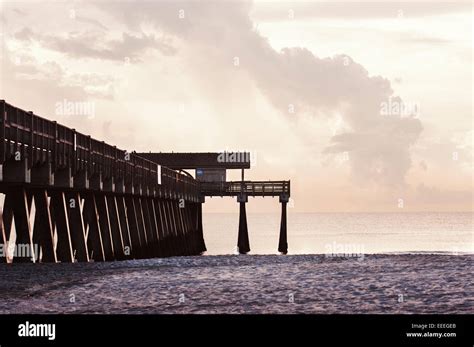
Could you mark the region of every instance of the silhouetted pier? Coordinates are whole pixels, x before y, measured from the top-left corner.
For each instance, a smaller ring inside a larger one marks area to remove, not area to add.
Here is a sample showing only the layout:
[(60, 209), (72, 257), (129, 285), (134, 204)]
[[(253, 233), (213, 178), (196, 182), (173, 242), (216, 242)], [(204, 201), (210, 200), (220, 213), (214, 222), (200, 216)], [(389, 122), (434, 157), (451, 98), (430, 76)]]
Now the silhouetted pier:
[[(2, 216), (0, 226), (2, 233), (1, 243), (3, 252), (15, 245), (27, 245), (29, 256), (0, 257), (0, 261), (66, 262), (83, 261), (98, 261), (200, 254), (206, 250), (202, 226), (202, 204), (207, 196), (236, 196), (240, 205), (240, 215), (238, 245), (241, 254), (249, 251), (245, 204), (250, 196), (279, 196), (282, 208), (279, 251), (287, 253), (286, 230), (286, 207), (290, 194), (290, 181), (260, 182), (244, 181), (244, 168), (251, 168), (248, 160), (240, 163), (220, 162), (218, 153), (131, 153), (90, 137), (65, 126), (0, 101), (0, 191), (4, 197), (1, 208)], [(216, 182), (215, 177), (225, 177), (225, 169), (242, 169), (242, 182)], [(184, 170), (196, 168), (196, 180)]]
[[(249, 197), (279, 197), (282, 208), (278, 251), (284, 254), (288, 253), (287, 236), (287, 206), (290, 196), (290, 181), (245, 181), (245, 169), (250, 169), (251, 163), (250, 153), (246, 152), (197, 153), (149, 153), (138, 153), (142, 157), (181, 171), (192, 169), (196, 170), (196, 177), (200, 184), (200, 192), (204, 202), (204, 197), (236, 197), (240, 206), (238, 244), (237, 243), (239, 253), (244, 254), (250, 251), (246, 213), (246, 205)], [(226, 172), (230, 169), (241, 169), (241, 181), (226, 181)]]

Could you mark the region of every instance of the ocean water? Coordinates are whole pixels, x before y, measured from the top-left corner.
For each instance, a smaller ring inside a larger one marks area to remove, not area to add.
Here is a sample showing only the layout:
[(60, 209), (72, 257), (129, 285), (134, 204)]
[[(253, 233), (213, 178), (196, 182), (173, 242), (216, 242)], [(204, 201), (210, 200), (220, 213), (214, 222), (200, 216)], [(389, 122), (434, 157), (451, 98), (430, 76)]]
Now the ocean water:
[[(288, 212), (288, 241), (290, 254), (352, 253), (435, 252), (460, 253), (474, 253), (474, 213), (468, 213), (345, 213), (291, 213), (291, 208)], [(235, 253), (238, 231), (238, 213), (216, 213), (203, 215), (204, 236), (209, 255), (230, 254)], [(280, 214), (247, 214), (251, 254), (277, 254), (280, 223)]]

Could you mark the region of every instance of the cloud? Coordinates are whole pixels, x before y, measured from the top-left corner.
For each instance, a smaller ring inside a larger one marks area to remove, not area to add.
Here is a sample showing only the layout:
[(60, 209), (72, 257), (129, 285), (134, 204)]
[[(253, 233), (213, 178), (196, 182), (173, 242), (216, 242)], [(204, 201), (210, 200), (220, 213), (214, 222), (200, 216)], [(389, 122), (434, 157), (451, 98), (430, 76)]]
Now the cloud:
[(32, 30), (29, 28), (25, 27), (21, 29), (21, 30), (14, 33), (13, 37), (18, 40), (23, 41), (31, 41), (36, 38), (36, 36)]
[[(398, 116), (385, 117), (380, 114), (381, 103), (394, 96), (389, 80), (379, 76), (370, 76), (367, 70), (347, 56), (342, 55), (320, 59), (307, 49), (298, 47), (286, 48), (279, 52), (273, 49), (267, 39), (254, 30), (254, 25), (249, 16), (253, 5), (248, 2), (241, 3), (209, 4), (182, 3), (176, 4), (148, 3), (137, 8), (128, 3), (100, 4), (102, 8), (126, 23), (131, 28), (138, 28), (143, 23), (153, 23), (157, 29), (185, 41), (187, 46), (195, 50), (195, 55), (206, 54), (206, 60), (217, 70), (221, 67), (235, 71), (235, 59), (238, 58), (238, 69), (247, 73), (270, 102), (283, 113), (288, 114), (289, 104), (297, 109), (315, 116), (328, 115), (338, 111), (348, 131), (333, 138), (324, 153), (349, 152), (351, 167), (355, 178), (362, 182), (373, 182), (389, 185), (403, 185), (406, 174), (411, 165), (410, 147), (417, 139), (422, 130), (421, 122), (417, 119)], [(200, 69), (199, 59), (189, 59), (196, 69)], [(177, 17), (181, 10), (184, 18)]]
[[(37, 8), (40, 13), (54, 13), (55, 22), (38, 13), (25, 29), (24, 22), (10, 15), (6, 36), (13, 60), (3, 66), (2, 80), (7, 101), (54, 119), (54, 103), (63, 99), (75, 101), (97, 100), (97, 113), (107, 121), (81, 124), (81, 130), (113, 143), (119, 138), (124, 147), (134, 148), (138, 142), (143, 150), (211, 150), (244, 145), (258, 152), (263, 165), (251, 171), (255, 178), (291, 177), (297, 199), (320, 193), (325, 185), (325, 206), (337, 191), (340, 197), (332, 202), (333, 208), (349, 208), (365, 204), (378, 207), (385, 196), (392, 205), (395, 196), (416, 197), (418, 181), (427, 184), (420, 196), (433, 196), (441, 205), (443, 191), (452, 189), (448, 177), (454, 181), (472, 172), (472, 156), (462, 148), (430, 145), (423, 153), (419, 139), (423, 127), (419, 119), (411, 116), (381, 115), (381, 103), (389, 99), (404, 103), (394, 95), (389, 79), (374, 74), (345, 54), (325, 57), (318, 53), (318, 37), (314, 36), (312, 49), (291, 46), (277, 51), (258, 30), (254, 18), (254, 5), (250, 2), (219, 3), (129, 1), (83, 3), (76, 9), (82, 14), (73, 21), (69, 16), (69, 7), (51, 4)], [(307, 15), (308, 21), (296, 23), (303, 31), (325, 22), (316, 18), (379, 18), (397, 15), (398, 5), (379, 10), (367, 3), (359, 8), (336, 5), (333, 15), (327, 8), (318, 14), (318, 4), (297, 3), (294, 8), (296, 21)], [(443, 25), (444, 18), (428, 20), (426, 30), (390, 32), (390, 26), (381, 30), (389, 39), (391, 47), (406, 48), (408, 44), (437, 43), (434, 37), (424, 36), (424, 32), (436, 35), (433, 25)], [(406, 17), (442, 14), (426, 5), (418, 11), (406, 4), (400, 5)], [(274, 36), (289, 23), (277, 23), (270, 32), (272, 42), (279, 45), (287, 38)], [(323, 26), (333, 37), (347, 34), (347, 27)], [(387, 75), (401, 67), (396, 64), (387, 69), (387, 60), (373, 65), (382, 67)], [(423, 103), (426, 127), (435, 117), (442, 118), (441, 110), (432, 117)], [(351, 53), (369, 49), (370, 41), (351, 42), (359, 47)], [(403, 85), (419, 91), (410, 76), (404, 75)], [(344, 46), (335, 49), (322, 40), (321, 50), (343, 52)], [(126, 57), (143, 63), (128, 67), (122, 63)], [(404, 50), (392, 55), (394, 60), (408, 58)], [(283, 7), (273, 14), (285, 17), (289, 12)], [(113, 103), (98, 99), (107, 96), (117, 95)], [(349, 170), (357, 184), (347, 185)], [(434, 192), (432, 186), (439, 181), (442, 193)], [(196, 131), (196, 124), (206, 124), (206, 131)], [(67, 119), (66, 124), (80, 123), (82, 119)], [(167, 127), (149, 126), (166, 120)], [(362, 35), (354, 38), (369, 37), (370, 25)], [(306, 206), (316, 207), (314, 200), (307, 199)], [(448, 55), (453, 47), (439, 46)], [(413, 186), (404, 186), (406, 175)], [(289, 114), (289, 104), (294, 106), (295, 114)], [(271, 165), (265, 165), (267, 157), (273, 159)], [(416, 77), (424, 78), (423, 72), (415, 72)], [(21, 58), (21, 64), (13, 62), (17, 56)], [(344, 159), (339, 165), (334, 165), (339, 157)], [(186, 112), (177, 111), (182, 103)], [(443, 94), (428, 94), (434, 99)], [(325, 158), (330, 165), (320, 165)], [(345, 200), (355, 190), (351, 201)], [(463, 180), (455, 189), (466, 185)], [(330, 126), (340, 119), (335, 129)], [(453, 161), (454, 151), (459, 159)], [(446, 176), (435, 176), (442, 171)], [(362, 186), (374, 182), (371, 187)], [(53, 59), (58, 62), (44, 62)]]
[(332, 145), (325, 149), (325, 153), (334, 153), (347, 152), (354, 176), (359, 184), (370, 182), (370, 181), (390, 186), (399, 186), (404, 184), (404, 177), (410, 168), (412, 163), (409, 151), (410, 146), (417, 140), (422, 129), (419, 121), (415, 119), (399, 119), (395, 118), (384, 121), (380, 121), (364, 131), (352, 132), (337, 135), (332, 138)]
[[(224, 3), (165, 3), (145, 2), (137, 6), (132, 2), (101, 3), (95, 5), (128, 26), (120, 39), (108, 37), (106, 32), (89, 30), (78, 32), (68, 32), (64, 35), (39, 34), (26, 27), (15, 34), (16, 39), (26, 41), (36, 41), (45, 47), (63, 53), (72, 58), (87, 58), (116, 61), (140, 61), (140, 57), (149, 49), (156, 49), (166, 56), (176, 54), (177, 50), (171, 43), (171, 39), (182, 42), (187, 64), (205, 84), (232, 83), (232, 79), (224, 80), (225, 76), (245, 72), (267, 99), (283, 114), (288, 114), (289, 107), (294, 107), (298, 114), (310, 114), (316, 117), (329, 117), (336, 113), (340, 115), (345, 131), (333, 137), (327, 147), (316, 150), (327, 154), (348, 153), (353, 176), (360, 183), (374, 183), (392, 186), (404, 185), (407, 172), (411, 166), (410, 148), (417, 140), (422, 130), (421, 122), (417, 118), (397, 116), (381, 116), (381, 104), (392, 97), (402, 104), (401, 98), (395, 98), (389, 81), (381, 76), (371, 76), (365, 68), (345, 55), (321, 58), (305, 48), (291, 47), (278, 51), (272, 48), (267, 39), (257, 32), (250, 17), (252, 2)], [(159, 37), (141, 32), (145, 24), (154, 26), (156, 31), (165, 34)], [(345, 7), (323, 5), (323, 9), (345, 12)], [(380, 7), (380, 11), (385, 11), (387, 7)], [(239, 67), (234, 66), (237, 58)], [(315, 4), (313, 9), (321, 7)]]
[[(61, 65), (53, 61), (39, 62), (32, 56), (22, 55), (18, 52), (11, 52), (2, 44), (3, 54), (0, 58), (1, 77), (0, 82), (0, 93), (6, 101), (18, 107), (28, 110), (32, 110), (36, 113), (55, 118), (59, 122), (63, 121), (59, 115), (55, 116), (55, 104), (65, 99), (73, 101), (89, 101), (97, 98), (110, 99), (113, 95), (104, 90), (111, 82), (110, 78), (95, 74), (76, 75), (70, 76)], [(80, 124), (82, 120), (78, 119), (76, 124)], [(74, 126), (74, 121), (69, 124)]]
[(142, 54), (149, 49), (156, 49), (165, 55), (173, 55), (176, 51), (169, 40), (163, 37), (157, 37), (153, 34), (149, 34), (141, 33), (136, 35), (125, 32), (122, 33), (121, 39), (107, 39), (104, 32), (91, 31), (75, 32), (69, 32), (62, 36), (56, 35), (35, 33), (30, 28), (24, 28), (12, 35), (18, 40), (25, 41), (37, 41), (46, 48), (63, 53), (72, 58), (86, 58), (119, 61), (123, 61), (128, 58), (132, 62), (139, 62)]

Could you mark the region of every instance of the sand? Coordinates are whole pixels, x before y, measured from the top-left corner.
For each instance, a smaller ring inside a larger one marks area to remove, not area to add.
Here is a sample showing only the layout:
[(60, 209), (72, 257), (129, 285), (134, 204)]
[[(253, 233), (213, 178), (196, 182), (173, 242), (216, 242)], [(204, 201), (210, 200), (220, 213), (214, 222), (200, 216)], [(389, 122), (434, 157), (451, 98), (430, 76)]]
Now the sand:
[(179, 313), (388, 313), (474, 313), (473, 255), (418, 254), (366, 255), (362, 258), (329, 258), (322, 255), (298, 255), (288, 256), (258, 255), (236, 256), (231, 255), (215, 256), (182, 257), (101, 263), (47, 264), (0, 264), (0, 313), (128, 313), (132, 314)]

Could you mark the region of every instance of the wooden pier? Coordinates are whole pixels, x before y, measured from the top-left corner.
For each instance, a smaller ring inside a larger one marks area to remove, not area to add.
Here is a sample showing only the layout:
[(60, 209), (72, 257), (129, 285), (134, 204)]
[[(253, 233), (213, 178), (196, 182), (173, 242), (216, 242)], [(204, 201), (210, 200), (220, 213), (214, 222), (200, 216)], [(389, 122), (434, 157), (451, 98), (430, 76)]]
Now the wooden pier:
[[(249, 251), (245, 206), (248, 196), (279, 196), (282, 203), (282, 221), (279, 250), (286, 254), (286, 206), (290, 193), (290, 181), (264, 182), (222, 182), (218, 185), (214, 182), (206, 182), (194, 178), (179, 165), (165, 165), (170, 161), (145, 154), (130, 153), (55, 122), (18, 108), (1, 100), (0, 105), (0, 206), (1, 251), (0, 262), (56, 262), (101, 261), (202, 254), (206, 250), (202, 225), (202, 205), (205, 201), (205, 196), (236, 196), (240, 204), (240, 216), (238, 244), (241, 254)], [(222, 174), (224, 168), (250, 168), (249, 163), (231, 164), (211, 160), (220, 154), (207, 153), (209, 166), (204, 168), (206, 172)], [(186, 153), (187, 157), (193, 159), (196, 169), (204, 155), (200, 153)], [(17, 246), (27, 246), (27, 256), (7, 252)], [(182, 161), (184, 154), (172, 153), (167, 157)]]
[[(249, 197), (278, 197), (282, 207), (278, 251), (283, 254), (287, 254), (288, 250), (287, 237), (287, 206), (290, 196), (290, 181), (245, 181), (245, 170), (251, 167), (250, 152), (223, 152), (221, 153), (138, 153), (142, 157), (168, 166), (181, 171), (192, 169), (196, 170), (196, 177), (200, 183), (200, 192), (202, 197), (236, 197), (239, 204), (239, 223), (237, 245), (239, 253), (245, 254), (250, 251), (246, 213), (246, 205)], [(230, 169), (241, 169), (241, 181), (226, 181), (226, 172)]]

